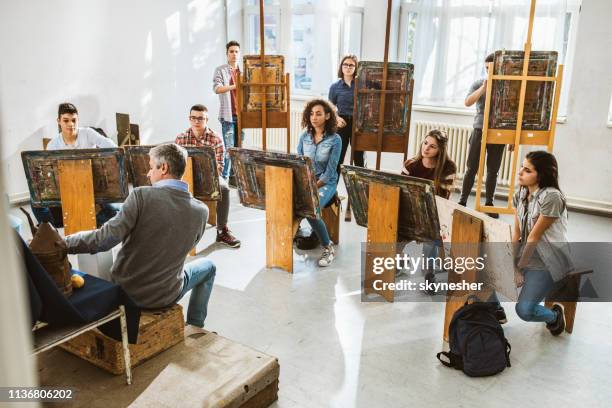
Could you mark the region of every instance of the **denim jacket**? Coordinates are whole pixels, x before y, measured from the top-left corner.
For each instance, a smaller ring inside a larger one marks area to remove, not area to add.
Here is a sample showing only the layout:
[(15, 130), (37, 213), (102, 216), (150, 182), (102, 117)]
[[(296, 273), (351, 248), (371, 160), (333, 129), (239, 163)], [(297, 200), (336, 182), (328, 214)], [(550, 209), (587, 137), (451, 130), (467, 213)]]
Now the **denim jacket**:
[(318, 180), (321, 180), (324, 184), (337, 183), (338, 177), (337, 168), (341, 152), (342, 141), (338, 134), (326, 134), (318, 144), (314, 144), (314, 137), (306, 131), (300, 137), (297, 148), (298, 154), (308, 157), (312, 160), (314, 172)]

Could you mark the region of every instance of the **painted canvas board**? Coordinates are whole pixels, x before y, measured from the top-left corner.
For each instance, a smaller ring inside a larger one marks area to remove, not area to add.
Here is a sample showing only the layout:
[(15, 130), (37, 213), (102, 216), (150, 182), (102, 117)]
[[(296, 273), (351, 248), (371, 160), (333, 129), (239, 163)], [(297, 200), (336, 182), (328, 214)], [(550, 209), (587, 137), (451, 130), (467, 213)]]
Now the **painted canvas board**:
[(438, 218), (433, 183), (429, 180), (406, 176), (398, 174), (352, 166), (342, 166), (342, 174), (347, 190), (351, 206), (357, 224), (364, 227), (368, 227), (368, 215), (369, 183), (376, 182), (390, 186), (396, 186), (400, 188), (400, 208), (398, 232), (399, 241), (423, 241), (440, 240)]
[(444, 243), (450, 243), (452, 231), (452, 215), (456, 209), (480, 219), (483, 223), (482, 251), (487, 254), (486, 260), (485, 276), (484, 280), (509, 300), (516, 301), (518, 297), (514, 276), (514, 267), (513, 252), (511, 240), (511, 225), (501, 220), (491, 218), (485, 214), (463, 206), (449, 200), (436, 196), (436, 202), (439, 219), (441, 237)]
[[(495, 80), (493, 84), (489, 121), (489, 129), (515, 129), (518, 116), (521, 81)], [(527, 81), (522, 129), (529, 130), (549, 130), (551, 115), (553, 107), (554, 82), (543, 82)], [(504, 51), (495, 51), (494, 64), (494, 75), (521, 75), (524, 61), (524, 51)], [(530, 55), (528, 70), (528, 76), (555, 76), (557, 67), (557, 51), (533, 51)]]
[(128, 194), (128, 183), (125, 168), (125, 156), (123, 150), (119, 148), (107, 148), (103, 149), (56, 150), (46, 151), (25, 151), (21, 153), (22, 161), (28, 184), (32, 205), (36, 207), (51, 207), (61, 205), (58, 164), (58, 160), (91, 160), (93, 177), (94, 196), (96, 204), (123, 202)]
[[(244, 83), (280, 83), (284, 81), (284, 57), (279, 55), (264, 55), (265, 70), (262, 70), (261, 55), (247, 55), (243, 57), (244, 66), (243, 75)], [(282, 84), (273, 86), (250, 86), (244, 87), (243, 111), (262, 111), (263, 92), (266, 96), (266, 107), (268, 111), (281, 111), (286, 110), (285, 97)]]
[(265, 165), (271, 165), (289, 168), (293, 169), (293, 202), (294, 214), (299, 217), (320, 218), (320, 209), (315, 177), (310, 158), (294, 154), (237, 148), (230, 148), (229, 151), (241, 202), (245, 206), (260, 209), (265, 209)]
[[(219, 185), (217, 164), (213, 147), (201, 147), (185, 146), (189, 156), (192, 158), (194, 191), (193, 193), (194, 197), (202, 201), (215, 201), (221, 199)], [(149, 145), (144, 146), (124, 146), (129, 179), (134, 187), (147, 186), (151, 185), (149, 178), (147, 176), (149, 169), (149, 150), (155, 146)]]
[[(357, 92), (357, 103), (355, 116), (356, 131), (360, 133), (378, 133), (380, 119), (381, 93), (376, 90), (382, 90), (383, 78), (383, 62), (361, 61), (358, 63), (356, 84)], [(410, 82), (413, 77), (414, 69), (413, 63), (388, 63), (387, 90), (392, 92), (386, 93), (384, 123), (384, 133), (397, 134), (404, 134), (408, 132), (409, 104), (409, 98)], [(374, 92), (360, 93), (361, 89)], [(406, 91), (403, 95), (394, 91)]]

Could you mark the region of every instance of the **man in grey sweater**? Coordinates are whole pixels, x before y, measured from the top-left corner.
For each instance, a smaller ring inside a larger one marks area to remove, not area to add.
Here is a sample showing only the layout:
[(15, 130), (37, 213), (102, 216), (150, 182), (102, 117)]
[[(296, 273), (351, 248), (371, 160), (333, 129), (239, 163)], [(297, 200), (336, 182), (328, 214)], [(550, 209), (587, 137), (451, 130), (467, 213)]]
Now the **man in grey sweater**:
[(187, 151), (182, 147), (171, 143), (157, 146), (150, 150), (150, 169), (148, 175), (153, 186), (135, 188), (129, 195), (119, 213), (98, 230), (80, 232), (66, 237), (69, 253), (94, 253), (108, 250), (122, 242), (122, 246), (111, 269), (113, 281), (118, 284), (143, 308), (160, 308), (176, 303), (191, 289), (191, 293), (187, 315), (187, 324), (203, 328), (215, 276), (215, 266), (210, 260), (203, 258), (184, 264), (189, 251), (202, 239), (208, 217), (208, 208), (189, 193), (187, 184), (180, 180), (185, 170)]

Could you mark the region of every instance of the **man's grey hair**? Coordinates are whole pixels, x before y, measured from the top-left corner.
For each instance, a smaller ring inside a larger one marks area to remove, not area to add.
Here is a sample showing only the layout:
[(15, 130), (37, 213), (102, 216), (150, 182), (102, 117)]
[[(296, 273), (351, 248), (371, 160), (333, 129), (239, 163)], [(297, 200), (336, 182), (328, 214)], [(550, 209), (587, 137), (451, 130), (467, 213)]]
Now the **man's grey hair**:
[(186, 163), (188, 155), (186, 149), (174, 143), (164, 143), (166, 144), (161, 144), (153, 148), (149, 151), (149, 154), (156, 166), (156, 168), (160, 168), (163, 163), (168, 164), (168, 173), (178, 179), (181, 179), (185, 171)]

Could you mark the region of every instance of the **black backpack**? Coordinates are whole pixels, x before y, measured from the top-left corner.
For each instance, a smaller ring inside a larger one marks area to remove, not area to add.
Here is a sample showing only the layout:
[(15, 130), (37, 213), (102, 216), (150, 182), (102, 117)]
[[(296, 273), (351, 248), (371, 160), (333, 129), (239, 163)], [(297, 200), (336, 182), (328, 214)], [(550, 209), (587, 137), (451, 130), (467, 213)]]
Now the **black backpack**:
[[(502, 328), (495, 315), (497, 305), (490, 303), (484, 303), (480, 302), (472, 303), (468, 302), (453, 314), (449, 329), (449, 338), (450, 352), (443, 352), (437, 353), (437, 358), (446, 366), (461, 370), (468, 376), (475, 377), (490, 376), (498, 373), (511, 366), (509, 358), (511, 347), (505, 336)], [(449, 361), (441, 360), (440, 355), (445, 356)]]

